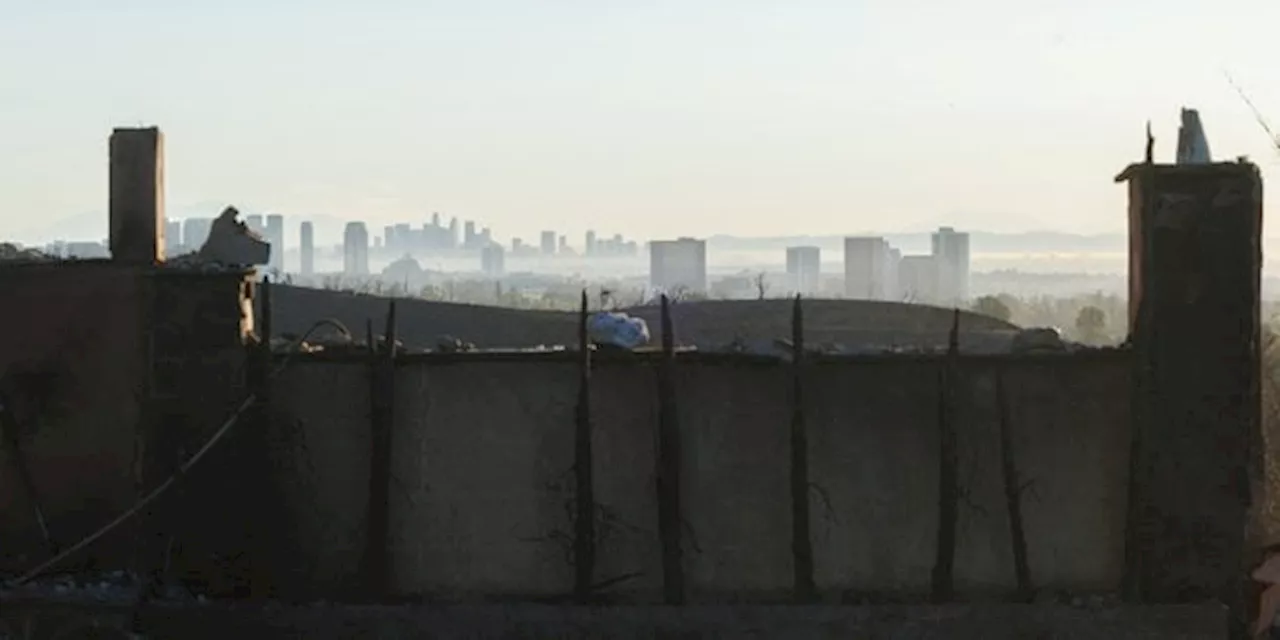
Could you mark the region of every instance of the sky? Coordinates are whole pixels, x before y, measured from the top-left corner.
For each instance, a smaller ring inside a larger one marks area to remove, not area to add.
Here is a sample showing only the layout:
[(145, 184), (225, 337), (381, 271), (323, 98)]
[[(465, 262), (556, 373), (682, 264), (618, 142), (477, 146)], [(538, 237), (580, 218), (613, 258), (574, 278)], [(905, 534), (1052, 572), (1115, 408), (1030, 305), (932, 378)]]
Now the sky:
[(1157, 159), (1173, 160), (1180, 106), (1199, 108), (1215, 157), (1249, 155), (1269, 180), (1280, 176), (1280, 155), (1223, 74), (1226, 69), (1280, 128), (1279, 46), (1280, 3), (1273, 0), (968, 0), (788, 0), (612, 0), (324, 1), (0, 0), (0, 236), (30, 242), (54, 220), (106, 210), (107, 138), (113, 126), (157, 125), (166, 135), (167, 198), (171, 212), (200, 203), (226, 203), (298, 217), (324, 215), (382, 223), (425, 220), (433, 210), (490, 225), (498, 238), (532, 237), (544, 227), (575, 235), (589, 229), (645, 238), (719, 233), (771, 235), (918, 231), (944, 224), (991, 231), (1053, 230), (1083, 233), (1124, 232), (1125, 191), (1112, 177), (1143, 153), (1145, 122), (1154, 123)]

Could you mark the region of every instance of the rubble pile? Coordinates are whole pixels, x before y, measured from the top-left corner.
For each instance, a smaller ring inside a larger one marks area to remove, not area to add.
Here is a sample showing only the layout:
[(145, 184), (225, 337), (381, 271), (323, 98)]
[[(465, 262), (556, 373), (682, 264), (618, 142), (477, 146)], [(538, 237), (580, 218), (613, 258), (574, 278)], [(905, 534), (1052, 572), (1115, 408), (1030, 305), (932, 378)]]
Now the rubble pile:
[[(0, 601), (17, 601), (22, 600), (96, 602), (106, 604), (128, 605), (138, 602), (141, 582), (134, 574), (120, 570), (107, 572), (92, 572), (44, 576), (15, 588), (5, 581), (0, 581)], [(176, 585), (167, 585), (156, 588), (151, 600), (175, 604), (202, 604), (208, 601), (205, 596)]]

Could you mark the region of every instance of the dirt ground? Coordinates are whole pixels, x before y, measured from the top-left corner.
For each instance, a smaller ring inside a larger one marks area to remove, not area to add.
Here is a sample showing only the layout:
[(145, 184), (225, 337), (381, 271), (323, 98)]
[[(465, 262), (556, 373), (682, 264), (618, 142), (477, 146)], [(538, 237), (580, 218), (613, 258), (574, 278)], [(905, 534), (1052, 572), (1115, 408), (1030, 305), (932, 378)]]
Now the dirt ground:
[(775, 606), (585, 607), (522, 605), (425, 606), (343, 606), (323, 604), (292, 607), (217, 603), (152, 606), (138, 615), (140, 635), (128, 635), (133, 612), (122, 605), (29, 603), (3, 603), (0, 618), (9, 628), (0, 628), (0, 638), (180, 638), (192, 640), (238, 638), (558, 638), (805, 638), (872, 638), (924, 640), (954, 638), (999, 640), (1037, 638), (1115, 640), (1226, 638), (1225, 609), (1216, 605), (1199, 605), (1085, 608), (1055, 605), (849, 606)]

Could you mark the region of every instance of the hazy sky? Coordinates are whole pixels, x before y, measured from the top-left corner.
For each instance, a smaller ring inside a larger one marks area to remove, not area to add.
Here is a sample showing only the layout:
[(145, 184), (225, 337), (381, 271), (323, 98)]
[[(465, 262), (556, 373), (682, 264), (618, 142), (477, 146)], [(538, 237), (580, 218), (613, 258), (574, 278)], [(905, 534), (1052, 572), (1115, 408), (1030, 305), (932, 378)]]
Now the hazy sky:
[(170, 210), (214, 200), (298, 216), (315, 213), (381, 222), (424, 219), (432, 210), (477, 219), (504, 239), (551, 227), (576, 235), (588, 228), (647, 237), (724, 231), (743, 235), (918, 230), (944, 223), (991, 230), (1122, 231), (1124, 192), (1111, 178), (1142, 153), (1144, 121), (1154, 119), (1158, 157), (1172, 160), (1180, 105), (1199, 107), (1216, 157), (1253, 156), (1269, 179), (1280, 176), (1280, 157), (1221, 73), (1226, 67), (1280, 127), (1280, 46), (1274, 38), (1280, 10), (1277, 0), (967, 0), (790, 1), (720, 0), (618, 0), (316, 1), (0, 0), (0, 236), (13, 236), (51, 220), (106, 208), (106, 140), (112, 126), (158, 124), (166, 132)]

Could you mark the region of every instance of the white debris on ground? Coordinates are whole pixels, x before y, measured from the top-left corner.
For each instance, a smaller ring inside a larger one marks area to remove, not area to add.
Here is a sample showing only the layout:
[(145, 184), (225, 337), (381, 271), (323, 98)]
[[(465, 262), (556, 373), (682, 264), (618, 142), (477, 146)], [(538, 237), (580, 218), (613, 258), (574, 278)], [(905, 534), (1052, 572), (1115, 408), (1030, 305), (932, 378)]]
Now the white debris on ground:
[(647, 345), (650, 340), (650, 333), (644, 319), (619, 312), (599, 312), (592, 315), (587, 321), (587, 329), (590, 340), (597, 345), (608, 345), (626, 349), (635, 349)]

